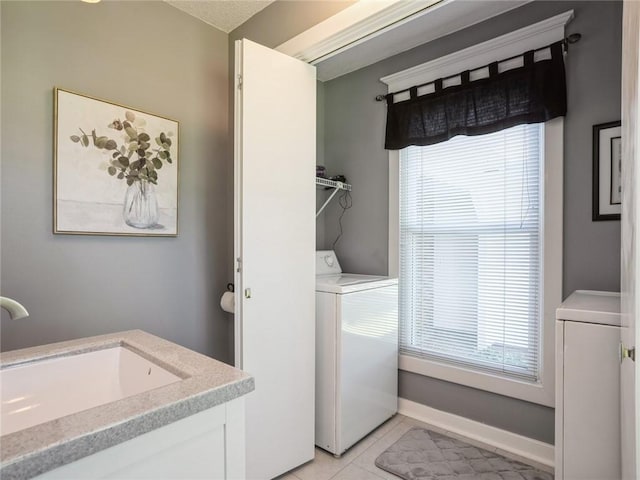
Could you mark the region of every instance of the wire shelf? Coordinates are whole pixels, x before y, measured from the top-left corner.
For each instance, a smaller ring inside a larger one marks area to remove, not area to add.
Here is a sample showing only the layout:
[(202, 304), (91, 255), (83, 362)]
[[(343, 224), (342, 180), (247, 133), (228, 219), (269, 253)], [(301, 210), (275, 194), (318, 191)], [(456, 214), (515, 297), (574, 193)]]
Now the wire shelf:
[(339, 190), (344, 190), (351, 191), (352, 189), (352, 185), (342, 182), (332, 180), (320, 177), (316, 177), (316, 185), (325, 187), (332, 188)]
[(317, 218), (334, 197), (340, 190), (352, 191), (352, 186), (346, 183), (332, 180), (320, 177), (316, 177), (316, 186), (320, 186), (328, 188), (333, 188), (334, 190), (317, 212), (315, 217)]

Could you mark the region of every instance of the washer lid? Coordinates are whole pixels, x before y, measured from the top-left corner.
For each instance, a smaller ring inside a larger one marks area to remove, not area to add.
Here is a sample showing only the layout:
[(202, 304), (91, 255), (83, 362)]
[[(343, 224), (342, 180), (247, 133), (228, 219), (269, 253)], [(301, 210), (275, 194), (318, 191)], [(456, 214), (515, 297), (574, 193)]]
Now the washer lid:
[(556, 320), (572, 321), (617, 326), (621, 326), (620, 293), (616, 292), (577, 290), (570, 295), (556, 310)]
[(351, 274), (335, 274), (331, 275), (320, 275), (316, 276), (316, 291), (341, 294), (383, 287), (397, 284), (397, 278), (382, 276)]

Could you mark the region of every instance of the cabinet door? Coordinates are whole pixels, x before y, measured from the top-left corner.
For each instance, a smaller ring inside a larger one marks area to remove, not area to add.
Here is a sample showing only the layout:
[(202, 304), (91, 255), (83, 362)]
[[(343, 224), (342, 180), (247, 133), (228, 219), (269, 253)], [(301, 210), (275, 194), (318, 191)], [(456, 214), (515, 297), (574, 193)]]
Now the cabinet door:
[(246, 40), (236, 41), (235, 136), (235, 253), (237, 264), (236, 283), (236, 365), (254, 376), (256, 388), (246, 399), (247, 479), (272, 478), (314, 458), (314, 377), (315, 343), (314, 301), (315, 289), (315, 172), (316, 80), (314, 67), (288, 56)]
[[(237, 465), (243, 454), (237, 450), (242, 447), (242, 435), (238, 435), (235, 429), (237, 424), (242, 425), (242, 398), (208, 409), (138, 436), (34, 477), (35, 480), (104, 479), (120, 480), (125, 479), (148, 480), (193, 480), (224, 479), (241, 480), (242, 468)], [(229, 404), (234, 412), (231, 423), (227, 423), (227, 408)], [(237, 439), (236, 443), (229, 443), (229, 437)]]
[(618, 355), (620, 329), (617, 327), (565, 321), (564, 366), (564, 393), (563, 406), (564, 412), (563, 459), (564, 480), (600, 480), (621, 478), (620, 445), (620, 392), (619, 388), (620, 376)]

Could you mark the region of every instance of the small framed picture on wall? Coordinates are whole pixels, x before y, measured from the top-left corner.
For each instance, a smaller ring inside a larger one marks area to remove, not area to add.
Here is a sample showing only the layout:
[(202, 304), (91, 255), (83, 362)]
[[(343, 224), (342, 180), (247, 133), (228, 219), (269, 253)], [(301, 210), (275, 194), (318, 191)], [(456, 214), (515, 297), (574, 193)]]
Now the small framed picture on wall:
[(593, 126), (593, 192), (592, 221), (615, 220), (620, 220), (621, 212), (621, 161), (622, 153), (621, 130), (621, 121), (616, 121)]

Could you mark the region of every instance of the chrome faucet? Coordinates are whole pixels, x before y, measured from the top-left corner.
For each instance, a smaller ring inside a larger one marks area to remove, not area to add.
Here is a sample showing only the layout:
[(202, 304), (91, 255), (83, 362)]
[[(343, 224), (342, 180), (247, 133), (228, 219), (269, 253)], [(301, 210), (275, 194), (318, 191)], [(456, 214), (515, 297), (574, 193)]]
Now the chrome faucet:
[(0, 296), (0, 307), (8, 311), (12, 320), (24, 318), (29, 316), (29, 314), (25, 307), (18, 302), (10, 298)]

